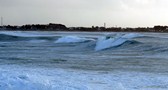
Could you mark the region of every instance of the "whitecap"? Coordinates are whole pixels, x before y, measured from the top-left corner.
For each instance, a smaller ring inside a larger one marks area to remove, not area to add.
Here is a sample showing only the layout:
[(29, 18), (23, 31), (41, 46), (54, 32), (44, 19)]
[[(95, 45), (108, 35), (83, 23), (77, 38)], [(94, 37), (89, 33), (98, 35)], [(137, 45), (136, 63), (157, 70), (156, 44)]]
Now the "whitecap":
[(141, 35), (133, 33), (128, 33), (130, 34), (121, 34), (111, 35), (113, 36), (108, 35), (103, 37), (98, 38), (98, 40), (95, 47), (95, 51), (98, 51), (106, 49), (113, 47), (120, 46), (121, 45), (130, 39), (138, 37), (142, 36)]
[(90, 39), (84, 38), (76, 36), (64, 36), (55, 41), (55, 43), (77, 43), (84, 42), (92, 40)]

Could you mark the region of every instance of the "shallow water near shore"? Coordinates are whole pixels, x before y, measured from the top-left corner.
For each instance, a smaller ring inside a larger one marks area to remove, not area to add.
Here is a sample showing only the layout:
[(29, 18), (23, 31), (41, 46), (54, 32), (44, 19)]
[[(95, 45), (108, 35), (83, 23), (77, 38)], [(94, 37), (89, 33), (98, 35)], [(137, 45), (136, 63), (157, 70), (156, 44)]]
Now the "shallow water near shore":
[[(20, 90), (24, 87), (24, 90), (82, 90), (168, 90), (168, 38), (168, 34), (164, 33), (135, 33), (142, 36), (128, 39), (120, 45), (113, 47), (104, 49), (99, 51), (95, 51), (96, 43), (99, 37), (106, 36), (108, 33), (104, 32), (54, 32), (10, 32), (4, 31), (0, 33), (1, 37), (0, 42), (0, 82), (0, 89), (5, 90)], [(60, 38), (66, 36), (74, 37), (70, 39), (76, 40), (76, 42), (57, 43), (56, 41)], [(80, 38), (75, 39), (74, 36)], [(110, 33), (111, 34), (117, 34), (115, 33)], [(121, 33), (124, 34), (129, 34), (127, 33)]]

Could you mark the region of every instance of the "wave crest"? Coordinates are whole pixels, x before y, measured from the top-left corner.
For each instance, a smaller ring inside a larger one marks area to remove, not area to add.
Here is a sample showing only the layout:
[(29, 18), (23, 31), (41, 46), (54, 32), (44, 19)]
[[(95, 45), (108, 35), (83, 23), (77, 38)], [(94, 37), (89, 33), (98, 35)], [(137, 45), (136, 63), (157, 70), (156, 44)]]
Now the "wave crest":
[(117, 34), (113, 36), (109, 36), (109, 35), (104, 37), (100, 37), (97, 42), (95, 47), (95, 51), (98, 51), (106, 49), (113, 47), (119, 46), (123, 44), (133, 38), (142, 37), (142, 35), (131, 33), (129, 34)]

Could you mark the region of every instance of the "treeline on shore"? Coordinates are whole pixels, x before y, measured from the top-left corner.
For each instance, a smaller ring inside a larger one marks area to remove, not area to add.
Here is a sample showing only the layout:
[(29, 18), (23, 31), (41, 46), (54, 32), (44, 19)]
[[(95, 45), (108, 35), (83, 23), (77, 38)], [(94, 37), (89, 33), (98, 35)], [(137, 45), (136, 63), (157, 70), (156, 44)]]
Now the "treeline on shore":
[(23, 31), (85, 31), (89, 32), (90, 31), (95, 32), (99, 31), (99, 32), (103, 31), (102, 32), (106, 31), (104, 32), (168, 32), (168, 26), (162, 26), (158, 25), (153, 27), (145, 27), (131, 28), (127, 27), (129, 28), (113, 27), (107, 27), (109, 28), (95, 26), (89, 27), (66, 27), (65, 25), (61, 24), (50, 23), (48, 24), (34, 24), (28, 25), (16, 26), (8, 25), (4, 26), (0, 26), (0, 30), (5, 30), (18, 31), (16, 30)]

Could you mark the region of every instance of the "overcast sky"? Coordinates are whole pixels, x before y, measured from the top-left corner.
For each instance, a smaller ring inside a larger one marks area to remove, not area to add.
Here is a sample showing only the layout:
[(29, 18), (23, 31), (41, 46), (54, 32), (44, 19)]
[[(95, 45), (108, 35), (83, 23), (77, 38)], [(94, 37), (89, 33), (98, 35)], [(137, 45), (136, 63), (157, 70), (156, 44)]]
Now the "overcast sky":
[(69, 27), (74, 26), (86, 26), (91, 27), (92, 25), (97, 26), (102, 26), (104, 22), (107, 23), (108, 27), (112, 26), (131, 27), (137, 27), (159, 25), (168, 25), (168, 0), (0, 0), (0, 16), (3, 16), (4, 22), (4, 24), (18, 25), (29, 24), (46, 24), (51, 22), (52, 23), (60, 23), (64, 24)]

